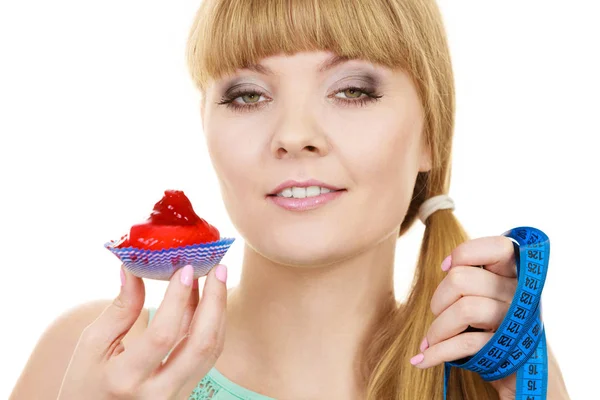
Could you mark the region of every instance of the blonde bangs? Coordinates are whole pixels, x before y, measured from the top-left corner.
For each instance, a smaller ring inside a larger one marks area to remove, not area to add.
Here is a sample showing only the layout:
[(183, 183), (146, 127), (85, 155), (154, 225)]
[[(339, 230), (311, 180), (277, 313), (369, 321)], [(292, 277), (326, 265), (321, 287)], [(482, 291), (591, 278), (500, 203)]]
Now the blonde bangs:
[(303, 51), (323, 50), (332, 52), (341, 57), (361, 59), (393, 68), (410, 66), (413, 55), (406, 38), (416, 36), (406, 31), (412, 29), (410, 24), (406, 22), (407, 16), (399, 13), (387, 0), (204, 0), (193, 23), (187, 47), (187, 62), (192, 78), (199, 89), (204, 93), (208, 81), (232, 73), (237, 69), (258, 63), (262, 58), (282, 53), (288, 55)]

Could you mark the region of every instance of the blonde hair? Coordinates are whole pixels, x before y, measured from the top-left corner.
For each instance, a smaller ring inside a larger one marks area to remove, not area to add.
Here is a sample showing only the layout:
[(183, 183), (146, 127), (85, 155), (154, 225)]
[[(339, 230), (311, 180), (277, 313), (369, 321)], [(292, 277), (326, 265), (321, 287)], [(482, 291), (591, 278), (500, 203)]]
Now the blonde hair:
[[(436, 0), (203, 0), (192, 25), (187, 48), (187, 62), (193, 81), (204, 96), (209, 80), (219, 78), (240, 68), (259, 62), (262, 58), (281, 53), (289, 55), (302, 51), (330, 51), (343, 57), (362, 59), (391, 68), (401, 68), (411, 76), (419, 94), (424, 111), (424, 131), (432, 156), (432, 170), (418, 174), (409, 208), (399, 232), (400, 237), (410, 228), (416, 219), (419, 207), (427, 198), (448, 192), (451, 172), (451, 157), (455, 104), (453, 75), (445, 31)], [(362, 371), (368, 399), (389, 400), (440, 399), (443, 391), (443, 365), (423, 370), (411, 366), (408, 359), (417, 353), (421, 341), (434, 318), (430, 310), (431, 297), (444, 275), (440, 267), (441, 262), (458, 245), (469, 238), (451, 210), (439, 210), (428, 218), (412, 287), (405, 304), (393, 309), (376, 324), (363, 346)], [(476, 373), (453, 368), (447, 397), (451, 400), (466, 399), (498, 399), (496, 391)]]

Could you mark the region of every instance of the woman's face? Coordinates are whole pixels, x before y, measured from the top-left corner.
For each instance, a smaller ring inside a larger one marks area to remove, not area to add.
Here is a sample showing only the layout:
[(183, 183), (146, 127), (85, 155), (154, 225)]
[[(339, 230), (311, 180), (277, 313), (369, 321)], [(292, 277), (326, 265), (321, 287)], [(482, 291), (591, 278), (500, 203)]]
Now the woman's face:
[(211, 83), (207, 90), (202, 112), (204, 130), (210, 155), (219, 180), (225, 205), (235, 226), (251, 248), (274, 262), (299, 266), (325, 265), (351, 257), (374, 246), (391, 235), (396, 235), (409, 205), (417, 173), (429, 170), (431, 162), (423, 133), (423, 113), (416, 90), (407, 74), (359, 60), (353, 60), (327, 65), (333, 52), (299, 52), (292, 56), (278, 55), (263, 59), (257, 68), (245, 69)]

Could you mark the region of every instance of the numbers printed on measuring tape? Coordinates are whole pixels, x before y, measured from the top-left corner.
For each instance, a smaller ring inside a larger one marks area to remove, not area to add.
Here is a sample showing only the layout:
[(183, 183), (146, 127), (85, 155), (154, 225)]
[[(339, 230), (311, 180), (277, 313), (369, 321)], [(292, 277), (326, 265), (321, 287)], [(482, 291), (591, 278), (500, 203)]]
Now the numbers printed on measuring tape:
[(549, 259), (550, 246), (548, 236), (540, 230), (530, 227), (518, 227), (504, 233), (503, 235), (513, 239), (517, 267), (518, 283), (514, 297), (504, 320), (487, 344), (474, 356), (463, 359), (459, 362), (445, 362), (444, 391), (444, 399), (446, 399), (448, 382), (451, 367), (463, 368), (479, 373), (484, 380), (491, 381), (501, 379), (517, 372), (516, 393), (516, 400), (545, 400), (547, 389), (547, 351), (545, 333), (541, 315), (541, 296), (546, 277)]

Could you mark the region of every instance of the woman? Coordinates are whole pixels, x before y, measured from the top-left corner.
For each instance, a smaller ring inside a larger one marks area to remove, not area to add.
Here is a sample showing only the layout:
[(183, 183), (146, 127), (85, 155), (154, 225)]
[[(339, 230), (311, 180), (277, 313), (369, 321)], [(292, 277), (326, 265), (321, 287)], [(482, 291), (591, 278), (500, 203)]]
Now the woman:
[[(454, 114), (454, 88), (449, 54), (441, 18), (434, 0), (255, 1), (241, 0), (206, 0), (199, 10), (189, 38), (188, 59), (191, 73), (202, 95), (201, 113), (207, 144), (229, 215), (246, 242), (240, 285), (226, 292), (226, 266), (215, 267), (207, 277), (201, 302), (189, 266), (176, 271), (154, 318), (144, 307), (143, 281), (122, 271), (122, 292), (112, 304), (97, 303), (82, 306), (58, 319), (41, 338), (13, 393), (13, 399), (48, 398), (71, 399), (77, 398), (314, 399), (440, 399), (443, 387), (443, 363), (475, 354), (485, 345), (504, 317), (516, 289), (513, 246), (509, 239), (501, 236), (470, 240), (452, 213), (453, 203), (448, 197)], [(412, 290), (405, 303), (399, 305), (394, 294), (393, 279), (395, 243), (419, 217), (426, 226)], [(449, 399), (514, 399), (515, 375), (489, 383), (473, 372), (454, 369), (449, 385)], [(548, 399), (568, 399), (557, 363), (550, 353)], [(480, 330), (465, 332), (469, 325)]]

